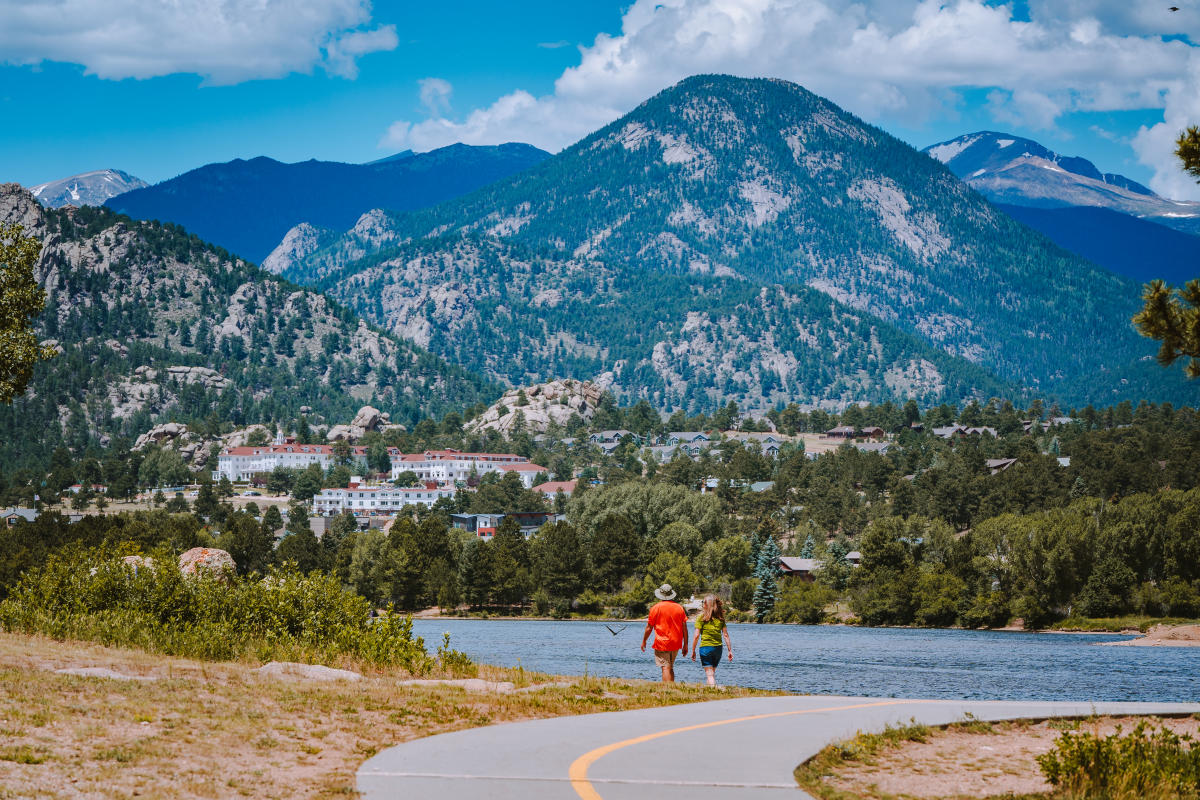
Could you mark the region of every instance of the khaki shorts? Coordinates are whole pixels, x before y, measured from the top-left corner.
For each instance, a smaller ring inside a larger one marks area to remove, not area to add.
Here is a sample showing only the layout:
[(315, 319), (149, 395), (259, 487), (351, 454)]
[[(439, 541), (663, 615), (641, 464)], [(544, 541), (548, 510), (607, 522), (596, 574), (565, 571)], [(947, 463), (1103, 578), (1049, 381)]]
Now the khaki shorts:
[(673, 667), (674, 662), (678, 653), (676, 650), (666, 651), (654, 650), (655, 664), (661, 668), (668, 668)]

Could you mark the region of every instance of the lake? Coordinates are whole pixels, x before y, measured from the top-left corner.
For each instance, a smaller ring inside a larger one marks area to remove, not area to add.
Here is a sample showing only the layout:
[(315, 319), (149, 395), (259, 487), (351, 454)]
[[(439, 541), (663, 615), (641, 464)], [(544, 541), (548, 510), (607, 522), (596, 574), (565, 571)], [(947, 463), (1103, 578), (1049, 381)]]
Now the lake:
[[(1140, 647), (1101, 647), (1097, 643), (1132, 638), (1115, 634), (1041, 634), (1008, 632), (739, 624), (730, 624), (735, 660), (724, 660), (717, 673), (719, 683), (815, 694), (998, 700), (1193, 701), (1200, 699), (1200, 648)], [(606, 623), (619, 632), (613, 636), (602, 622), (568, 621), (418, 619), (412, 624), (431, 652), (440, 644), (443, 632), (451, 633), (451, 645), (480, 662), (559, 674), (654, 679), (661, 677), (650, 654), (638, 651), (645, 623)], [(677, 663), (677, 680), (703, 683), (703, 669), (689, 658)]]

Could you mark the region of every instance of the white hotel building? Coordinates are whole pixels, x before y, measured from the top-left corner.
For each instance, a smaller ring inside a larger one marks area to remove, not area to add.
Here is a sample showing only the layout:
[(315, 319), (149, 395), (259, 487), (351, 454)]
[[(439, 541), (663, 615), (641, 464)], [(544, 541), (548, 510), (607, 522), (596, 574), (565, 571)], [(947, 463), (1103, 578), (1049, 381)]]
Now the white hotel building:
[[(302, 470), (315, 463), (323, 470), (328, 470), (335, 462), (332, 446), (315, 444), (280, 443), (269, 445), (226, 448), (218, 457), (218, 465), (212, 476), (215, 481), (223, 476), (232, 481), (250, 481), (257, 475), (268, 474), (278, 467)], [(366, 447), (352, 447), (350, 465), (352, 469), (362, 470), (366, 468)]]
[(507, 473), (514, 472), (520, 477), (525, 488), (529, 489), (534, 485), (537, 474), (549, 471), (544, 467), (530, 463), (527, 458), (513, 454), (470, 453), (454, 450), (430, 450), (419, 454), (405, 454), (393, 453), (391, 457), (391, 476), (394, 481), (401, 473), (408, 471), (415, 473), (419, 481), (430, 481), (453, 486), (458, 482), (465, 482), (473, 473), (478, 476), (491, 472)]
[(351, 485), (347, 488), (334, 488), (324, 489), (313, 497), (313, 514), (318, 515), (334, 515), (348, 511), (358, 516), (375, 516), (394, 515), (407, 505), (421, 505), (432, 507), (440, 497), (453, 497), (456, 490), (452, 488), (409, 487), (401, 488)]

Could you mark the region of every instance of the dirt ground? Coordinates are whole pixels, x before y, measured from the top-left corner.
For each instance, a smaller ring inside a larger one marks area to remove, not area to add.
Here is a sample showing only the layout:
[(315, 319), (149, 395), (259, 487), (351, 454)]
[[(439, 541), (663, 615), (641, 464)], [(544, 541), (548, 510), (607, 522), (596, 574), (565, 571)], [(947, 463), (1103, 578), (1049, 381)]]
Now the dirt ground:
[(1109, 646), (1127, 646), (1160, 647), (1166, 646), (1181, 647), (1193, 647), (1200, 646), (1200, 625), (1182, 625), (1176, 626), (1156, 625), (1144, 636), (1132, 640), (1110, 643), (1105, 643)]
[[(199, 662), (89, 644), (60, 642), (16, 634), (0, 634), (0, 798), (228, 798), (306, 798), (354, 795), (354, 770), (382, 747), (419, 737), (497, 722), (672, 704), (713, 699), (704, 687), (584, 678), (554, 679), (517, 670), (481, 667), (478, 676), (494, 683), (511, 682), (506, 691), (470, 691), (462, 685), (403, 684), (408, 674), (368, 673), (363, 680), (322, 682), (294, 677), (266, 677), (255, 672), (256, 664)], [(151, 680), (56, 674), (62, 668), (100, 669)], [(723, 697), (754, 694), (732, 688)]]
[[(1140, 721), (1135, 718), (1101, 718), (1092, 720), (997, 723), (972, 723), (934, 730), (925, 742), (907, 742), (880, 752), (865, 762), (846, 762), (825, 779), (826, 785), (856, 797), (875, 799), (890, 796), (912, 798), (979, 798), (1046, 793), (1051, 788), (1042, 776), (1034, 757), (1052, 749), (1054, 742), (1064, 730), (1080, 730), (1108, 736), (1119, 726), (1128, 733)], [(1153, 720), (1156, 727), (1161, 723), (1180, 733), (1198, 734), (1200, 720), (1193, 718)]]

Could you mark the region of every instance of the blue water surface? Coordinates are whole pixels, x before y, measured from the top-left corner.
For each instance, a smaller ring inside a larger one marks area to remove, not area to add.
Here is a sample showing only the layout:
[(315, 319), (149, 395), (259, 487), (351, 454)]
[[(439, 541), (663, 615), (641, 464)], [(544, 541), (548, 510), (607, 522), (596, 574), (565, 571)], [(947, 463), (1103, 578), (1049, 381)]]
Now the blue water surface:
[[(724, 684), (816, 694), (992, 700), (1157, 701), (1200, 701), (1200, 647), (1105, 647), (1098, 644), (1132, 638), (1113, 634), (1041, 634), (986, 631), (858, 628), (854, 627), (730, 624), (735, 660), (722, 662), (717, 680)], [(452, 645), (479, 662), (557, 674), (655, 679), (660, 676), (650, 653), (639, 652), (644, 623), (607, 623), (619, 631), (614, 637), (602, 622), (571, 621), (414, 619), (414, 630), (432, 650), (449, 631)], [(703, 682), (703, 669), (689, 657), (677, 664), (677, 680)]]

